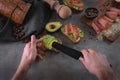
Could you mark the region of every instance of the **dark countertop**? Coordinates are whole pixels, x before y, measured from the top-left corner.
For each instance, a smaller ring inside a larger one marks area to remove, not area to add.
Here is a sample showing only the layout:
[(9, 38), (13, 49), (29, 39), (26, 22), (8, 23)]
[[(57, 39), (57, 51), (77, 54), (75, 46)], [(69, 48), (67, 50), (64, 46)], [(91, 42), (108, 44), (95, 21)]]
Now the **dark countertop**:
[[(75, 60), (68, 56), (62, 53), (59, 53), (57, 54), (53, 52), (47, 52), (46, 55), (43, 60), (39, 62), (35, 62), (32, 66), (28, 72), (27, 77), (28, 80), (97, 80), (97, 78), (89, 73), (84, 67), (81, 63), (80, 61)], [(56, 14), (57, 13), (53, 13), (51, 20), (51, 21), (55, 21), (58, 20), (62, 22), (63, 24), (63, 25), (67, 23), (71, 23), (75, 25), (80, 27), (84, 32), (85, 33), (85, 37), (83, 39), (82, 38), (80, 43), (76, 44), (71, 43), (59, 30), (57, 33), (56, 33), (51, 34), (59, 38), (63, 41), (63, 44), (78, 50), (91, 48), (101, 53), (106, 55), (109, 61), (112, 65), (114, 67), (112, 67), (116, 74), (119, 80), (120, 78), (120, 44), (120, 37), (115, 41), (112, 43), (111, 43), (107, 41), (99, 41), (92, 35), (95, 35), (92, 29), (91, 29), (85, 25), (81, 22), (80, 18), (83, 13), (79, 12), (80, 13), (73, 12), (73, 14), (69, 19), (63, 20), (59, 18)], [(14, 74), (19, 64), (22, 54), (23, 49), (25, 45), (26, 44), (19, 42), (13, 42), (11, 43), (0, 43), (0, 80), (10, 80)], [(86, 6), (86, 8), (94, 4), (96, 0), (90, 1), (92, 0), (82, 0), (85, 2)], [(93, 32), (92, 34), (91, 36), (90, 32)]]

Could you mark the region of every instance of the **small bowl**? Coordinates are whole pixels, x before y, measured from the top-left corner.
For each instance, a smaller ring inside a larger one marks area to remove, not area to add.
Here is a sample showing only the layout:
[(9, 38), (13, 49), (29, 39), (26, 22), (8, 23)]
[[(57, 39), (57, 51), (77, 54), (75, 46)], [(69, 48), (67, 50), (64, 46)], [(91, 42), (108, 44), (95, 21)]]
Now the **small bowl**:
[(93, 19), (97, 17), (99, 13), (98, 9), (91, 7), (89, 9), (88, 7), (85, 11), (85, 14), (84, 14), (86, 18), (91, 19)]

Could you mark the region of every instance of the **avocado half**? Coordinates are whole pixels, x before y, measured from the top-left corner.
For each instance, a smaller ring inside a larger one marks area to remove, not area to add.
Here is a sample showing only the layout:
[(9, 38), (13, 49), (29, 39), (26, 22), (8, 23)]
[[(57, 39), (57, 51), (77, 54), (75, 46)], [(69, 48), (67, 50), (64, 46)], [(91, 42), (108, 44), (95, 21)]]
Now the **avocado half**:
[(49, 32), (54, 32), (61, 28), (62, 27), (62, 23), (58, 21), (54, 22), (50, 22), (46, 24), (45, 29)]
[(42, 43), (42, 47), (43, 45), (45, 49), (48, 50), (52, 50), (56, 52), (60, 52), (59, 51), (53, 48), (52, 45), (55, 41), (56, 42), (60, 44), (62, 44), (62, 41), (60, 39), (48, 34), (43, 36), (39, 39)]

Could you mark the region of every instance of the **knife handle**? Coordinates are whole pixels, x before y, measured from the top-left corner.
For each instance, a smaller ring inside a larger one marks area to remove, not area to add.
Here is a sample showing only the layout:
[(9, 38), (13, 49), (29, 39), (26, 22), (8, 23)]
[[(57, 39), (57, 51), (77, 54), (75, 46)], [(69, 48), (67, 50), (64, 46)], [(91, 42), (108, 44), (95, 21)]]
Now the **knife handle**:
[(64, 53), (77, 60), (81, 57), (83, 57), (83, 56), (82, 52), (76, 50), (66, 46), (58, 43), (56, 42), (55, 41), (52, 45), (52, 47)]

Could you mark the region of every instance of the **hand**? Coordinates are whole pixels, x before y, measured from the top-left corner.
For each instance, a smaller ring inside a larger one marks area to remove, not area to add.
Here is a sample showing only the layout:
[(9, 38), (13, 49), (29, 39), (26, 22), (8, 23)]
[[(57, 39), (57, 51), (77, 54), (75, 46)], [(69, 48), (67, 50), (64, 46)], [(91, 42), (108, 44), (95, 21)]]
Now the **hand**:
[(94, 50), (88, 49), (89, 50), (84, 50), (80, 51), (83, 53), (84, 58), (80, 58), (80, 60), (84, 65), (89, 72), (96, 76), (101, 80), (116, 80), (113, 72), (110, 66), (110, 65), (107, 60), (105, 55), (95, 52)]
[(27, 43), (24, 49), (21, 61), (16, 72), (13, 77), (12, 80), (24, 80), (27, 73), (27, 72), (32, 64), (34, 62), (37, 55), (36, 42), (37, 42), (35, 36), (31, 36), (31, 42)]
[(24, 49), (22, 57), (21, 62), (23, 65), (31, 65), (34, 61), (37, 55), (36, 42), (37, 42), (35, 36), (33, 34), (31, 37), (31, 42), (27, 43)]
[(42, 37), (38, 39), (37, 42), (37, 60), (39, 60), (43, 59), (44, 54), (45, 56), (46, 48), (43, 46), (42, 41), (44, 38), (45, 37)]

